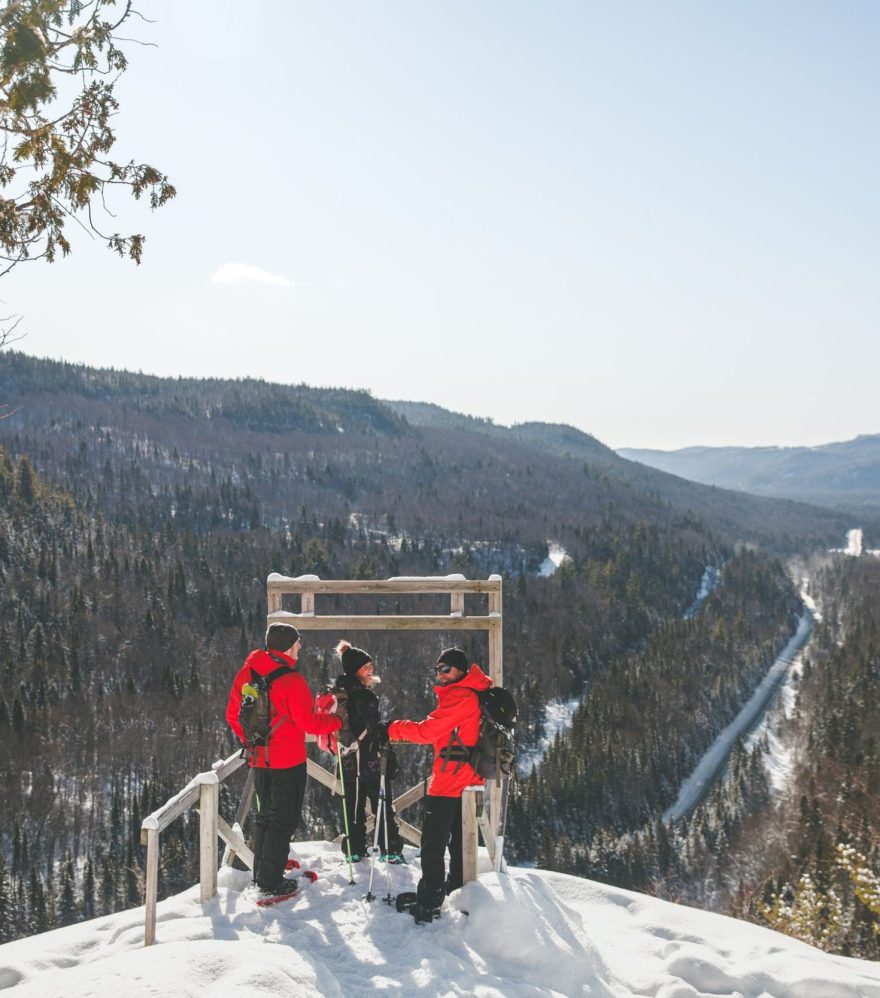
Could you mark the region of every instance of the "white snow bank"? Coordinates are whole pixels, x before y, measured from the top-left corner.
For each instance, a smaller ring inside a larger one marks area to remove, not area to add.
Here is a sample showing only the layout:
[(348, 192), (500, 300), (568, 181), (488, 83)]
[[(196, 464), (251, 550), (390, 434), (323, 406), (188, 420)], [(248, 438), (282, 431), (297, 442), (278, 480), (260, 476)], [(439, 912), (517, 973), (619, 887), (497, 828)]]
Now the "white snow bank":
[(854, 557), (861, 557), (864, 548), (863, 541), (863, 530), (859, 528), (855, 528), (848, 531), (846, 536), (847, 540), (847, 546), (842, 549), (830, 549), (831, 553), (839, 553)]
[(570, 557), (562, 546), (557, 543), (552, 541), (548, 541), (548, 554), (538, 569), (538, 575), (541, 577), (550, 577), (559, 569), (564, 562), (571, 561)]
[(544, 734), (537, 748), (527, 753), (519, 753), (517, 765), (522, 774), (526, 774), (538, 765), (555, 739), (557, 735), (567, 730), (571, 725), (574, 713), (581, 701), (578, 697), (565, 700), (557, 699), (549, 701), (546, 705), (544, 715)]
[[(369, 874), (367, 863), (356, 866), (357, 885), (350, 886), (343, 856), (330, 843), (299, 843), (295, 850), (303, 865), (319, 871), (319, 879), (293, 900), (262, 910), (255, 905), (247, 873), (222, 869), (218, 897), (200, 905), (197, 886), (158, 905), (157, 944), (144, 949), (142, 908), (0, 946), (0, 985), (18, 998), (96, 998), (116, 994), (134, 998), (226, 998), (230, 995), (299, 998), (318, 995), (345, 998), (378, 992), (397, 997), (572, 998), (650, 995), (659, 998), (700, 998), (718, 994), (779, 998), (880, 998), (880, 965), (832, 956), (764, 928), (560, 874), (512, 869), (510, 877), (488, 872), (450, 898), (439, 921), (421, 927), (381, 901), (386, 892), (384, 870), (377, 865), (373, 903), (363, 900)], [(420, 874), (414, 849), (406, 848), (410, 866), (393, 868), (393, 893), (413, 888)]]

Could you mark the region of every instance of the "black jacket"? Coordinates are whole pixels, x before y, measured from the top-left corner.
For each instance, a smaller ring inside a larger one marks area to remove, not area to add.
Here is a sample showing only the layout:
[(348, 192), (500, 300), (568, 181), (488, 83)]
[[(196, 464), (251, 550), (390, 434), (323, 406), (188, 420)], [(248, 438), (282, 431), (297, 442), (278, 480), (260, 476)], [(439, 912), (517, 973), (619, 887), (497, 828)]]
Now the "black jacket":
[[(367, 731), (360, 743), (359, 753), (347, 753), (343, 759), (343, 770), (347, 779), (352, 779), (359, 771), (361, 777), (378, 781), (380, 772), (378, 730), (380, 719), (379, 698), (359, 680), (357, 676), (343, 674), (338, 676), (334, 688), (345, 690), (347, 697), (346, 706), (351, 732), (356, 737)], [(398, 772), (398, 763), (394, 752), (389, 749), (388, 754), (386, 778), (391, 781)]]
[(379, 701), (377, 696), (354, 675), (342, 674), (337, 677), (335, 688), (345, 690), (347, 697), (346, 707), (352, 734), (358, 738), (366, 729), (366, 733), (360, 743), (361, 765), (368, 761), (378, 759), (378, 746), (377, 731), (380, 720)]

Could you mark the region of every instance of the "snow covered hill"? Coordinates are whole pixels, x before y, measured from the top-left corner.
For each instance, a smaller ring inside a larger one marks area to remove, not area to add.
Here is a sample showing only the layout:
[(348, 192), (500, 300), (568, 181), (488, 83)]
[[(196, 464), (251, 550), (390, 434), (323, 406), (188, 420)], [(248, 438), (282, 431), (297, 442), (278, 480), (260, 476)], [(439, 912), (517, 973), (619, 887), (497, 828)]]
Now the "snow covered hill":
[[(319, 879), (293, 900), (264, 910), (255, 905), (247, 873), (222, 869), (218, 897), (201, 906), (197, 887), (159, 904), (156, 945), (143, 948), (143, 909), (136, 909), (0, 946), (0, 990), (43, 998), (101, 998), (108, 996), (172, 998), (249, 998), (253, 996), (355, 996), (375, 991), (404, 996), (479, 996), (483, 998), (518, 998), (528, 996), (654, 996), (660, 998), (729, 995), (757, 998), (880, 998), (880, 964), (828, 955), (767, 929), (560, 874), (513, 868), (508, 876), (487, 872), (452, 898), (439, 922), (421, 926), (382, 902), (386, 889), (384, 870), (378, 864), (373, 889), (379, 900), (365, 902), (369, 865), (357, 866), (357, 884), (351, 887), (342, 856), (328, 843), (305, 842), (294, 850), (302, 865), (319, 871)], [(393, 868), (393, 892), (412, 888), (419, 876), (415, 850), (407, 850), (410, 866)]]

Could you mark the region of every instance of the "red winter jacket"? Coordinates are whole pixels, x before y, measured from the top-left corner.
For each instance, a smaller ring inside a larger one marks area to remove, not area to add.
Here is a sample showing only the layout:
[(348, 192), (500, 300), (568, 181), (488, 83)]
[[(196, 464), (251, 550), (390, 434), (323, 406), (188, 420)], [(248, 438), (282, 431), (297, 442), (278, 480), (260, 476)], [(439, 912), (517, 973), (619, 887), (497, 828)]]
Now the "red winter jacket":
[[(252, 765), (258, 768), (286, 768), (305, 763), (305, 733), (317, 735), (331, 732), (341, 727), (341, 719), (334, 714), (317, 712), (312, 695), (303, 676), (296, 669), (296, 660), (284, 653), (274, 652), (277, 657), (294, 670), (275, 679), (270, 686), (269, 697), (274, 721), (280, 718), (281, 722), (270, 737), (268, 767), (263, 747), (257, 747)], [(227, 721), (239, 739), (244, 739), (239, 719), (242, 686), (251, 680), (251, 668), (261, 675), (268, 675), (282, 664), (273, 660), (265, 650), (257, 649), (251, 653), (235, 678), (229, 696), (226, 712)]]
[(438, 700), (436, 708), (422, 721), (400, 720), (390, 722), (388, 730), (389, 740), (434, 745), (435, 756), (428, 795), (459, 797), (466, 786), (481, 785), (485, 782), (468, 763), (445, 762), (438, 753), (449, 745), (451, 733), (456, 727), (461, 741), (467, 746), (477, 745), (480, 719), (480, 706), (478, 697), (471, 691), (489, 689), (493, 681), (474, 663), (467, 674), (458, 682), (446, 686), (438, 685), (434, 687)]

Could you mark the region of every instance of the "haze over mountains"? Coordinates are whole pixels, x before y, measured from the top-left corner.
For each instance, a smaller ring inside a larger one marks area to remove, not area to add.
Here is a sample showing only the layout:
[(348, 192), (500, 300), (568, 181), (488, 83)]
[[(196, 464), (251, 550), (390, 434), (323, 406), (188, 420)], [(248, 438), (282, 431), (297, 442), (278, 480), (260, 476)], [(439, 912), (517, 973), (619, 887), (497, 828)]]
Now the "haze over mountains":
[(618, 452), (622, 457), (696, 482), (754, 494), (799, 500), (874, 518), (880, 513), (880, 434), (859, 435), (853, 440), (812, 447), (690, 447), (672, 451), (631, 448), (622, 448)]

